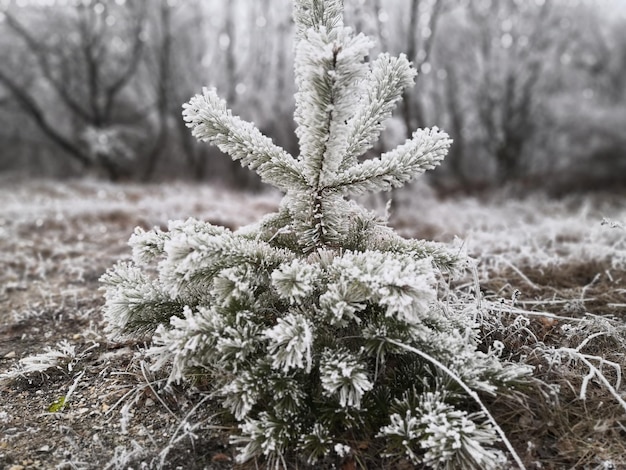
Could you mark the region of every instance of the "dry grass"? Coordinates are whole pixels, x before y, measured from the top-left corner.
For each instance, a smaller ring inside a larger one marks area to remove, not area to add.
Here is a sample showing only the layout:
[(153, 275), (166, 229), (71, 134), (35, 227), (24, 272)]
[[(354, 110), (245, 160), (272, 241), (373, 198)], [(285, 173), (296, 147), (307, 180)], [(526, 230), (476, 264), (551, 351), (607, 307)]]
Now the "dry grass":
[[(251, 222), (275, 208), (279, 199), (273, 196), (253, 197), (200, 186), (116, 186), (92, 182), (61, 183), (33, 181), (0, 185), (0, 374), (14, 371), (19, 359), (39, 354), (65, 340), (75, 349), (73, 358), (66, 358), (44, 373), (0, 383), (0, 467), (9, 469), (166, 468), (232, 468), (234, 451), (228, 444), (228, 429), (215, 428), (212, 416), (220, 411), (204, 398), (201, 385), (169, 390), (143, 367), (137, 344), (109, 343), (102, 333), (99, 276), (117, 260), (129, 257), (126, 241), (135, 226), (164, 226), (168, 220), (193, 216), (233, 228)], [(619, 201), (567, 202), (525, 201), (481, 202), (469, 200), (434, 202), (432, 196), (422, 194), (396, 214), (392, 221), (406, 234), (451, 240), (453, 233), (465, 239), (464, 247), (476, 260), (484, 307), (498, 310), (489, 338), (502, 340), (510, 357), (536, 365), (535, 381), (512, 396), (482, 397), (529, 468), (554, 469), (626, 469), (626, 412), (597, 377), (584, 383), (589, 367), (562, 354), (561, 361), (549, 361), (551, 351), (577, 347), (591, 335), (602, 331), (579, 352), (626, 366), (623, 325), (626, 315), (626, 231), (599, 224), (604, 216), (626, 221), (626, 211)], [(452, 286), (469, 294), (473, 286), (472, 275), (457, 277)], [(616, 383), (617, 373), (606, 363), (601, 370), (611, 385)], [(62, 397), (68, 398), (67, 407), (53, 412), (53, 406)], [(584, 325), (578, 329), (562, 329), (565, 324)], [(401, 468), (404, 464), (395, 461), (386, 468)], [(623, 384), (616, 392), (625, 398)], [(371, 461), (366, 447), (363, 461)]]

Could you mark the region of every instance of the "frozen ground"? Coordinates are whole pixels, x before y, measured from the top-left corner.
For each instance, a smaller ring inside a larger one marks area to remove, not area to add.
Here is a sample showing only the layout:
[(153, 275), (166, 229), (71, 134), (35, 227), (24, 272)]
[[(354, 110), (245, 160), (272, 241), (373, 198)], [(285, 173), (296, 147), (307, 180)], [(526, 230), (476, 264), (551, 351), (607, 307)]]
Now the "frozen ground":
[[(91, 181), (63, 183), (44, 181), (0, 182), (0, 375), (0, 468), (27, 469), (231, 468), (234, 451), (228, 445), (228, 430), (212, 426), (211, 415), (220, 412), (202, 394), (202, 383), (195, 388), (164, 390), (136, 353), (137, 344), (109, 342), (103, 335), (100, 310), (103, 302), (97, 278), (113, 263), (130, 255), (125, 243), (135, 226), (165, 226), (169, 219), (196, 217), (233, 228), (256, 220), (276, 208), (279, 195), (244, 195), (217, 188), (179, 184), (119, 186)], [(437, 200), (426, 187), (399, 194), (391, 222), (403, 235), (425, 237), (455, 244), (474, 258), (476, 268), (449, 280), (456, 289), (471, 291), (477, 276), (486, 308), (501, 310), (506, 323), (520, 315), (529, 322), (525, 329), (537, 343), (571, 347), (561, 332), (566, 317), (574, 319), (590, 318), (599, 324), (606, 318), (626, 321), (626, 229), (626, 200), (617, 197), (573, 198), (558, 202), (535, 198), (519, 201), (498, 198)], [(542, 406), (540, 402), (518, 406), (492, 399), (489, 403), (529, 468), (626, 468), (626, 411), (597, 377), (584, 382), (585, 370), (571, 361), (549, 370), (538, 369), (538, 378), (561, 384), (560, 402)], [(624, 344), (614, 340), (591, 344), (585, 352), (624, 367)], [(626, 398), (616, 368), (605, 362), (606, 376), (618, 397)], [(520, 340), (520, 350), (528, 351), (528, 338)], [(582, 385), (586, 386), (585, 400), (580, 400)]]

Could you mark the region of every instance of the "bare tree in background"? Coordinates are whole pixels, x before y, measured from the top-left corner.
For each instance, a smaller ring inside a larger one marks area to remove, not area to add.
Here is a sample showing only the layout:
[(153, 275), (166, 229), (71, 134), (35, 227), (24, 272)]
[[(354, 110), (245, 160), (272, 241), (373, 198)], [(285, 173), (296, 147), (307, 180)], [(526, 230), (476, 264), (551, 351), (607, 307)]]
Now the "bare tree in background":
[[(551, 116), (558, 125), (553, 135), (551, 149), (554, 155), (547, 169), (551, 174), (553, 193), (562, 194), (570, 191), (593, 190), (616, 190), (620, 193), (626, 186), (626, 99), (626, 14), (621, 16), (613, 14), (608, 17), (599, 10), (592, 10), (581, 4), (567, 12), (564, 22), (572, 25), (567, 48), (561, 57), (561, 64), (567, 66), (568, 74), (563, 74), (551, 94), (557, 106), (550, 106)], [(581, 17), (585, 18), (585, 22), (576, 22)]]
[[(223, 29), (220, 35), (220, 42), (224, 49), (225, 63), (225, 75), (226, 101), (234, 108), (238, 108), (240, 103), (239, 97), (245, 86), (241, 80), (238, 61), (237, 46), (236, 41), (241, 40), (237, 30), (237, 23), (242, 23), (241, 21), (237, 21), (236, 14), (236, 9), (239, 2), (236, 0), (226, 0), (224, 3), (225, 17)], [(252, 172), (245, 168), (243, 168), (239, 162), (224, 158), (224, 162), (228, 168), (229, 175), (228, 176), (231, 180), (236, 181), (244, 187), (251, 189), (258, 189), (261, 185), (260, 179)], [(250, 59), (258, 61), (259, 55), (255, 58), (250, 57)], [(248, 69), (248, 73), (252, 72)]]
[(147, 152), (143, 180), (152, 180), (156, 170), (159, 158), (167, 146), (169, 135), (168, 117), (171, 105), (172, 91), (172, 85), (171, 81), (172, 69), (171, 57), (172, 51), (172, 8), (168, 0), (160, 0), (158, 12), (158, 26), (160, 37), (152, 52), (155, 69), (155, 73), (150, 75), (157, 77), (153, 88), (156, 92), (155, 97), (156, 124), (155, 137)]
[[(291, 50), (284, 45), (290, 43), (288, 36), (291, 32), (289, 1), (264, 0), (252, 3), (224, 0), (208, 3), (203, 0), (170, 1), (170, 22), (171, 30), (169, 123), (172, 131), (169, 144), (179, 167), (186, 167), (189, 175), (196, 179), (216, 178), (225, 183), (253, 189), (259, 187), (259, 182), (255, 175), (220, 153), (217, 149), (198, 144), (180, 118), (180, 105), (203, 86), (215, 87), (232, 102), (234, 112), (256, 122), (273, 137), (278, 136), (281, 144), (293, 148), (289, 131), (292, 115), (291, 95)], [(172, 168), (175, 162), (162, 160), (162, 168)]]
[(426, 126), (427, 120), (425, 110), (419, 95), (421, 77), (422, 73), (427, 73), (431, 67), (429, 60), (434, 45), (440, 18), (445, 8), (452, 5), (452, 0), (410, 0), (409, 22), (406, 40), (406, 56), (413, 62), (415, 69), (421, 72), (416, 78), (416, 86), (408, 89), (404, 93), (402, 103), (402, 113), (408, 138), (416, 128)]
[[(23, 9), (10, 7), (4, 11), (4, 25), (19, 39), (27, 58), (38, 70), (37, 80), (25, 82), (17, 69), (3, 67), (0, 71), (0, 84), (10, 91), (23, 110), (46, 136), (70, 157), (85, 167), (102, 167), (112, 180), (123, 176), (125, 161), (132, 158), (132, 152), (125, 141), (128, 125), (145, 118), (143, 107), (128, 105), (124, 92), (136, 75), (144, 50), (144, 29), (148, 13), (146, 0), (140, 0), (128, 5), (120, 5), (112, 1), (94, 3), (79, 2), (71, 6), (42, 7)], [(49, 92), (54, 93), (54, 99), (50, 98)], [(63, 110), (54, 109), (60, 105)]]
[[(215, 180), (238, 186), (258, 187), (258, 179), (215, 149), (197, 143), (180, 117), (181, 105), (203, 86), (213, 86), (232, 103), (233, 112), (252, 122), (295, 155), (298, 149), (293, 120), (293, 101), (291, 0), (65, 0), (42, 2), (27, 0), (0, 0), (0, 137), (1, 141), (0, 171), (21, 171), (42, 175), (80, 174), (86, 168), (115, 180), (125, 177), (145, 180), (177, 177)], [(382, 49), (406, 53), (421, 73), (373, 153), (402, 141), (414, 128), (436, 125), (446, 129), (456, 141), (440, 172), (433, 174), (437, 184), (502, 184), (552, 175), (588, 175), (593, 161), (602, 163), (593, 171), (610, 175), (622, 156), (625, 90), (623, 48), (626, 18), (621, 19), (585, 0), (346, 0), (347, 23), (378, 37)]]
[(542, 80), (551, 66), (557, 62), (563, 48), (567, 46), (567, 36), (562, 34), (556, 5), (553, 1), (537, 2), (516, 2), (512, 0), (495, 2), (469, 2), (469, 17), (474, 27), (477, 47), (475, 49), (477, 82), (475, 90), (479, 121), (483, 132), (482, 142), (496, 163), (499, 182), (507, 182), (522, 178), (524, 171), (524, 152), (527, 145), (532, 142), (533, 136), (540, 122), (540, 99), (545, 96), (541, 90)]
[[(163, 66), (167, 64), (167, 71), (163, 76), (161, 91), (169, 93), (169, 99), (162, 102), (166, 105), (167, 122), (171, 123), (170, 136), (175, 144), (172, 148), (179, 167), (185, 167), (195, 180), (204, 178), (209, 160), (206, 146), (199, 146), (180, 117), (181, 113), (181, 103), (185, 102), (200, 87), (207, 84), (208, 76), (207, 60), (208, 52), (217, 40), (207, 37), (212, 29), (208, 19), (202, 8), (202, 0), (165, 1), (161, 8), (168, 9), (166, 16), (161, 15), (162, 21), (166, 20), (167, 29), (162, 31), (169, 30), (168, 43), (169, 55), (162, 56), (164, 48), (155, 51), (155, 58), (162, 57), (152, 61)], [(148, 177), (157, 172), (157, 162), (153, 162), (154, 167)], [(166, 166), (173, 162), (161, 162)]]

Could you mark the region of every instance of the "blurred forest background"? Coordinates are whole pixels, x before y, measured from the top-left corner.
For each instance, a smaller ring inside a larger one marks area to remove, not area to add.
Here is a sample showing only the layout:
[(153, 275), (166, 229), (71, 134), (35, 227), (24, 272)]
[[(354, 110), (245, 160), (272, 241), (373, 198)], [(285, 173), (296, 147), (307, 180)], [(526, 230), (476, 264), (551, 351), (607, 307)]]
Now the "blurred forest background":
[[(236, 113), (255, 124), (294, 155), (298, 150), (292, 117), (294, 101), (291, 1), (285, 0), (0, 0), (0, 178), (90, 176), (113, 180), (156, 181), (171, 179), (214, 180), (249, 189), (261, 188), (256, 177), (211, 146), (197, 143), (181, 119), (181, 105), (204, 86), (215, 86)], [(455, 142), (444, 166), (428, 177), (442, 192), (470, 192), (507, 185), (524, 192), (539, 189), (558, 195), (583, 190), (626, 188), (626, 0), (345, 0), (347, 23), (378, 40), (377, 52), (406, 53), (420, 72), (416, 87), (408, 91), (372, 156), (403, 141), (415, 128), (435, 125), (449, 131)]]

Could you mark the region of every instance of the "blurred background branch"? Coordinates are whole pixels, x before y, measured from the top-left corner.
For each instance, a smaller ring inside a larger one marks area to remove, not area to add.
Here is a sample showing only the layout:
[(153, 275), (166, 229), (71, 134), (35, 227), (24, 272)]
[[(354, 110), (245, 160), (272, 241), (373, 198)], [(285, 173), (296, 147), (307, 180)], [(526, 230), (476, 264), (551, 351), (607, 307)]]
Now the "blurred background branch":
[[(292, 32), (290, 0), (4, 0), (0, 2), (0, 172), (30, 176), (60, 177), (89, 175), (114, 180), (212, 179), (252, 190), (262, 187), (257, 178), (214, 149), (196, 144), (180, 116), (180, 105), (204, 86), (215, 86), (239, 115), (254, 122), (288, 151), (298, 153), (293, 121)], [(348, 23), (379, 40), (379, 49), (406, 53), (420, 72), (416, 87), (406, 93), (404, 103), (389, 123), (377, 153), (397, 145), (416, 128), (436, 125), (447, 130), (456, 141), (444, 166), (431, 176), (431, 182), (444, 193), (477, 191), (506, 185), (522, 193), (538, 189), (562, 195), (571, 191), (626, 188), (626, 3), (614, 0), (345, 0)]]

